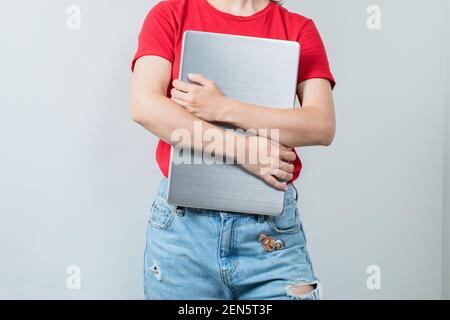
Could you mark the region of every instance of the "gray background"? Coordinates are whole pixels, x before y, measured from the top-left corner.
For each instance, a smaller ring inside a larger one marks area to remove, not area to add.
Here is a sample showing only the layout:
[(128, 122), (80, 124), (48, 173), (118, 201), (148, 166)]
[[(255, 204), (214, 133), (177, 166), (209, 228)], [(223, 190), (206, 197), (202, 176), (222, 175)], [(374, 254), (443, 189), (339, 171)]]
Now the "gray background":
[[(27, 0), (1, 1), (0, 22), (2, 49), (0, 64), (0, 131), (0, 298), (111, 298), (142, 299), (142, 263), (147, 215), (161, 175), (154, 162), (156, 139), (130, 120), (129, 105), (130, 63), (142, 20), (155, 1), (93, 0)], [(297, 184), (300, 191), (300, 206), (316, 271), (321, 279), (328, 299), (450, 298), (450, 167), (450, 112), (444, 112), (449, 102), (449, 29), (450, 10), (448, 1), (367, 0), (290, 0), (286, 6), (315, 20), (324, 39), (338, 84), (335, 93), (339, 128), (334, 143), (330, 148), (307, 148), (300, 150), (304, 164), (303, 177)], [(366, 28), (366, 8), (373, 3), (382, 8), (382, 30), (371, 31)], [(78, 31), (68, 31), (66, 9), (72, 3), (82, 8), (82, 28)], [(81, 290), (69, 290), (66, 286), (68, 265), (81, 266)], [(381, 270), (381, 290), (368, 290), (366, 268), (377, 264)]]

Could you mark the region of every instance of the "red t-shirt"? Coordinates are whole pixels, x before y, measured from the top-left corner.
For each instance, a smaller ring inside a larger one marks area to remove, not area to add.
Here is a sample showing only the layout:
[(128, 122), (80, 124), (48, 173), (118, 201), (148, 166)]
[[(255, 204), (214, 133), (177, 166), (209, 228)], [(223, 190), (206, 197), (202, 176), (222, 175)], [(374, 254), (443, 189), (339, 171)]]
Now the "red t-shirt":
[[(139, 36), (138, 48), (132, 63), (132, 70), (136, 61), (143, 56), (153, 55), (162, 57), (172, 63), (172, 79), (178, 79), (181, 54), (183, 32), (187, 30), (192, 30), (232, 34), (295, 41), (299, 42), (301, 46), (299, 71), (298, 72), (298, 84), (307, 79), (318, 78), (328, 79), (334, 89), (335, 81), (330, 70), (326, 52), (318, 30), (312, 20), (298, 14), (290, 12), (280, 5), (271, 2), (262, 10), (250, 16), (237, 16), (223, 12), (215, 8), (206, 0), (168, 0), (161, 1), (152, 8), (146, 18)], [(171, 146), (160, 139), (156, 152), (156, 160), (164, 176), (168, 176)], [(298, 156), (293, 163), (295, 167), (293, 181), (298, 178), (302, 167), (301, 162)], [(167, 91), (169, 96), (171, 84)]]

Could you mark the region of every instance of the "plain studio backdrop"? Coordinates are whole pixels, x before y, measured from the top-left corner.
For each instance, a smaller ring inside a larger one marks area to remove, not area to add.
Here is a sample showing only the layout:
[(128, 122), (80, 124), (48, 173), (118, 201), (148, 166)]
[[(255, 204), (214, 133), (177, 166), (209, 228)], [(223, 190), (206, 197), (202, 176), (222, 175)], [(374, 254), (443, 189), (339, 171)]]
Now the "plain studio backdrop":
[[(130, 62), (136, 48), (138, 34), (144, 17), (156, 1), (92, 0), (2, 0), (0, 15), (1, 52), (0, 67), (0, 151), (0, 298), (143, 299), (143, 254), (148, 213), (160, 179), (154, 155), (157, 140), (129, 118)], [(335, 91), (338, 127), (334, 144), (328, 148), (300, 148), (305, 170), (296, 184), (300, 191), (300, 209), (316, 271), (322, 282), (326, 299), (450, 298), (450, 215), (449, 192), (450, 113), (445, 111), (449, 101), (449, 2), (445, 0), (341, 0), (287, 0), (285, 7), (314, 19), (323, 37), (338, 84)], [(81, 30), (70, 30), (67, 24), (71, 4), (81, 9)], [(367, 25), (371, 4), (381, 9), (381, 29), (370, 30)], [(82, 280), (74, 286), (70, 278), (79, 272)]]

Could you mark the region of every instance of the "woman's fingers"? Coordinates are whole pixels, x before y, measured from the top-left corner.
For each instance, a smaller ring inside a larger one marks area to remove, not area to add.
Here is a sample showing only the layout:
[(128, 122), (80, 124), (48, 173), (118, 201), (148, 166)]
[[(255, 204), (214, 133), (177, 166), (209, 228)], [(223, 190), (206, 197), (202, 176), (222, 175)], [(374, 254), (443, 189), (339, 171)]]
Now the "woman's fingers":
[(189, 94), (182, 91), (176, 90), (178, 89), (173, 88), (172, 90), (171, 88), (171, 97), (179, 100), (188, 101), (189, 99)]
[(285, 161), (294, 161), (296, 158), (295, 152), (291, 150), (286, 150), (280, 149), (280, 159), (284, 160)]
[(194, 90), (197, 86), (198, 87), (197, 85), (182, 81), (178, 79), (174, 79), (176, 80), (173, 80), (172, 85), (174, 88), (180, 91), (186, 92), (190, 92)]
[(210, 83), (211, 81), (204, 76), (200, 74), (189, 73), (188, 75), (188, 79), (191, 81), (195, 82), (203, 86), (204, 86)]
[(265, 175), (267, 176), (263, 176), (263, 180), (268, 184), (276, 189), (281, 190), (279, 191), (284, 191), (287, 189), (287, 185), (284, 183), (277, 180), (274, 176), (270, 175)]
[(281, 150), (288, 151), (292, 151), (292, 147), (288, 147), (288, 146), (282, 144), (278, 144), (278, 145)]
[(279, 168), (279, 169), (288, 173), (293, 173), (294, 169), (294, 165), (288, 162), (280, 161)]
[(280, 169), (273, 169), (271, 173), (273, 176), (284, 181), (289, 181), (293, 178), (293, 174), (291, 173), (289, 173)]
[(192, 108), (189, 104), (190, 103), (188, 103), (183, 100), (178, 99), (174, 97), (171, 97), (171, 100), (181, 106), (185, 108), (190, 111), (191, 111), (191, 107)]

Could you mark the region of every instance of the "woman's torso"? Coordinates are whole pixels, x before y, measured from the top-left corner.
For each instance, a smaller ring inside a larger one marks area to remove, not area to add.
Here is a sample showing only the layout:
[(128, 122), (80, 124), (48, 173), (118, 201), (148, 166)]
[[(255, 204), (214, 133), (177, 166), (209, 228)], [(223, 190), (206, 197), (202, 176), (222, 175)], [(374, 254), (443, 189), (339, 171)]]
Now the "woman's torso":
[[(157, 4), (165, 6), (165, 13), (174, 34), (174, 60), (172, 70), (172, 80), (177, 79), (179, 75), (183, 35), (186, 30), (191, 30), (220, 33), (239, 35), (259, 37), (283, 40), (298, 41), (302, 26), (311, 20), (300, 15), (290, 12), (281, 6), (271, 2), (263, 9), (250, 16), (236, 16), (220, 11), (207, 2), (207, 0), (169, 0)], [(160, 139), (158, 144), (157, 153), (157, 161), (163, 174), (167, 177), (169, 168), (171, 146)], [(298, 156), (294, 163), (294, 180), (298, 177), (301, 170), (301, 162)], [(168, 95), (173, 87), (169, 84)]]

